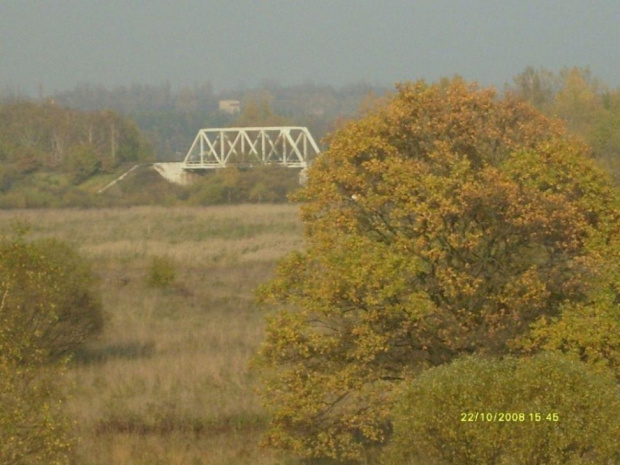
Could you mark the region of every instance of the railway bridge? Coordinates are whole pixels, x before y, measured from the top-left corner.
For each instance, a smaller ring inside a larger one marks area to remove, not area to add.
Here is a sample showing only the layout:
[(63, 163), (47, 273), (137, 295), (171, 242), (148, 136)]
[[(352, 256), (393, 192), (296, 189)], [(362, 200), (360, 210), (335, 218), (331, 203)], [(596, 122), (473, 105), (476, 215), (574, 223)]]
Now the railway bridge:
[(182, 162), (160, 162), (153, 165), (154, 169), (163, 177), (171, 182), (184, 185), (191, 182), (192, 174), (229, 166), (248, 167), (266, 164), (275, 164), (281, 166), (300, 169), (300, 183), (305, 183), (307, 170), (312, 161), (320, 152), (319, 147), (306, 127), (290, 126), (280, 127), (242, 127), (202, 129), (198, 133)]
[(246, 166), (251, 166), (259, 164), (273, 164), (293, 168), (307, 168), (311, 161), (320, 151), (314, 139), (306, 127), (283, 126), (281, 127), (243, 127), (204, 129), (199, 131), (182, 163), (182, 168), (189, 171), (224, 168), (229, 165)]

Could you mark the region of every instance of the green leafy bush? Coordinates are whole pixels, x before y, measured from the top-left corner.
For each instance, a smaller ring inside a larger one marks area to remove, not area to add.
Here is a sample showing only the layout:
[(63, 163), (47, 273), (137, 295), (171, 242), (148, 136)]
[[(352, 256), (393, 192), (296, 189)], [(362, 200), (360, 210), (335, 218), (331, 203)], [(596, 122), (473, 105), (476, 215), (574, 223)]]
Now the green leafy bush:
[(0, 291), (4, 304), (3, 317), (5, 328), (15, 345), (19, 347), (25, 360), (38, 350), (51, 357), (56, 357), (74, 350), (95, 337), (102, 331), (104, 319), (100, 298), (96, 290), (96, 281), (88, 263), (68, 245), (56, 240), (26, 241), (22, 234), (15, 238), (0, 240)]
[(84, 181), (97, 172), (100, 166), (100, 161), (93, 147), (86, 145), (81, 145), (73, 148), (68, 154), (65, 162), (67, 171), (70, 175), (74, 184), (79, 184)]
[(0, 240), (0, 464), (59, 464), (70, 463), (73, 442), (69, 420), (63, 412), (65, 400), (61, 383), (68, 359), (62, 355), (85, 343), (101, 331), (103, 323), (102, 307), (94, 287), (95, 281), (87, 263), (67, 244), (52, 240), (26, 241), (22, 231), (16, 237)]
[(299, 188), (299, 171), (288, 168), (271, 165), (255, 166), (250, 169), (240, 169), (234, 166), (205, 175), (189, 188), (190, 196), (190, 203), (197, 205), (211, 205), (229, 203), (279, 203), (287, 201), (287, 196)]
[(394, 408), (394, 433), (391, 444), (386, 453), (386, 462), (397, 464), (530, 464), (605, 464), (620, 463), (620, 390), (611, 375), (595, 374), (580, 362), (555, 354), (543, 353), (532, 358), (495, 360), (472, 357), (426, 371), (402, 390)]
[(23, 363), (18, 363), (11, 359), (10, 355), (13, 351), (12, 342), (0, 335), (0, 464), (62, 464), (69, 463), (74, 441), (70, 432), (70, 422), (62, 410), (65, 403), (60, 384), (65, 363), (41, 365), (35, 360), (31, 359)]
[(170, 257), (164, 256), (156, 256), (152, 258), (149, 267), (147, 277), (147, 285), (154, 288), (167, 288), (176, 280), (176, 267), (174, 262)]

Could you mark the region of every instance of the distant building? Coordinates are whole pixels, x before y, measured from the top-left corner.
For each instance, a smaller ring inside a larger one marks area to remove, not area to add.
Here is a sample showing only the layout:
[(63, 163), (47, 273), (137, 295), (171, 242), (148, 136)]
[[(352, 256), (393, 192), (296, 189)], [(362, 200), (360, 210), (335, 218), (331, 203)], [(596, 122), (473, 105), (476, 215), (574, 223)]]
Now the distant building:
[(240, 101), (238, 100), (220, 100), (219, 103), (219, 110), (222, 112), (230, 114), (235, 114), (240, 112)]

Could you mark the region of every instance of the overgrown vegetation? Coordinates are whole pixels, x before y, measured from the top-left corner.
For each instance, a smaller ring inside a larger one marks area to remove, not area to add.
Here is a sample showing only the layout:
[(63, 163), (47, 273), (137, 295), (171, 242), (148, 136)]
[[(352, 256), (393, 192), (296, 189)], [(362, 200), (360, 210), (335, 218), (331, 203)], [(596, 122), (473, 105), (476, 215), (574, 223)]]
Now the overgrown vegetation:
[(611, 464), (620, 462), (620, 425), (617, 414), (620, 410), (620, 395), (618, 386), (611, 376), (592, 373), (584, 364), (559, 355), (542, 354), (531, 358), (506, 358), (500, 361), (487, 360), (476, 357), (464, 358), (453, 363), (428, 370), (410, 382), (405, 382), (394, 408), (394, 437), (386, 455), (386, 463), (402, 465), (423, 463), (464, 465), (495, 464)]
[[(210, 207), (141, 207), (106, 209), (0, 211), (0, 232), (10, 232), (12, 223), (18, 218), (32, 225), (27, 238), (35, 242), (52, 238), (73, 244), (90, 263), (99, 281), (107, 317), (103, 332), (97, 340), (81, 348), (68, 365), (65, 378), (54, 378), (70, 395), (69, 401), (57, 406), (70, 418), (77, 441), (73, 463), (93, 465), (126, 464), (146, 465), (176, 463), (227, 465), (232, 463), (254, 465), (297, 464), (295, 459), (258, 446), (268, 418), (255, 392), (256, 380), (247, 367), (264, 335), (264, 315), (254, 303), (253, 289), (272, 273), (276, 260), (288, 251), (300, 248), (302, 241), (297, 207), (290, 205), (239, 205)], [(165, 290), (151, 288), (145, 280), (154, 257), (167, 256), (175, 264), (176, 276), (174, 284)]]
[[(168, 87), (135, 86), (110, 90), (85, 86), (37, 103), (7, 98), (0, 108), (0, 208), (105, 207), (127, 205), (206, 205), (247, 202), (258, 203), (283, 201), (296, 187), (292, 181), (294, 170), (287, 173), (273, 167), (253, 173), (241, 171), (238, 176), (233, 171), (206, 177), (192, 188), (166, 185), (155, 176), (148, 176), (145, 169), (103, 196), (95, 193), (136, 164), (147, 164), (156, 158), (164, 161), (181, 160), (199, 129), (206, 127), (295, 125), (308, 126), (318, 142), (331, 131), (344, 125), (347, 120), (367, 113), (386, 99), (387, 89), (360, 84), (339, 89), (309, 85), (286, 87), (268, 84), (265, 88), (217, 96), (208, 85), (174, 92)], [(563, 119), (570, 131), (581, 136), (592, 148), (593, 157), (601, 167), (611, 174), (617, 184), (620, 175), (619, 90), (608, 88), (586, 69), (568, 68), (557, 73), (529, 68), (517, 76), (505, 92), (528, 100), (546, 115)], [(228, 114), (217, 109), (219, 98), (238, 98), (241, 102), (241, 114)]]
[(154, 256), (151, 260), (146, 278), (146, 282), (149, 287), (163, 289), (167, 288), (173, 284), (176, 278), (176, 266), (173, 260), (167, 256)]
[[(620, 203), (617, 191), (590, 157), (587, 145), (566, 133), (559, 121), (551, 120), (514, 97), (498, 98), (495, 92), (456, 79), (431, 85), (422, 82), (400, 85), (396, 96), (375, 112), (333, 134), (329, 147), (311, 167), (309, 187), (296, 198), (304, 201), (301, 214), (306, 225), (308, 249), (290, 256), (281, 264), (277, 278), (262, 289), (262, 297), (284, 307), (270, 322), (258, 364), (265, 383), (264, 399), (273, 415), (268, 443), (306, 457), (358, 462), (373, 459), (376, 449), (389, 441), (392, 429), (390, 391), (427, 370), (475, 353), (498, 357), (550, 349), (573, 353), (607, 373), (618, 363), (618, 248)], [(579, 335), (583, 315), (588, 315), (587, 324), (603, 330)]]
[(76, 197), (82, 197), (81, 202), (97, 205), (92, 190), (88, 188), (87, 181), (95, 175), (113, 174), (133, 164), (141, 163), (151, 159), (151, 151), (136, 125), (129, 120), (112, 111), (96, 111), (87, 113), (62, 107), (52, 101), (41, 103), (18, 101), (0, 105), (0, 204), (3, 208), (48, 207), (70, 205), (76, 202)]
[(593, 156), (601, 166), (613, 176), (617, 186), (620, 182), (620, 89), (611, 89), (593, 75), (589, 69), (575, 68), (566, 68), (557, 73), (543, 68), (537, 69), (529, 67), (516, 76), (510, 90), (531, 103), (544, 114), (563, 119), (569, 131), (583, 137), (592, 149)]
[(290, 194), (299, 189), (299, 170), (269, 165), (240, 170), (235, 166), (203, 174), (194, 174), (193, 181), (190, 186), (180, 186), (166, 181), (151, 168), (138, 169), (122, 182), (117, 184), (95, 199), (93, 205), (104, 206), (158, 205), (195, 206), (226, 205), (245, 203), (255, 204), (274, 203), (286, 203)]
[(67, 359), (62, 357), (91, 341), (102, 329), (102, 310), (89, 266), (72, 248), (56, 240), (27, 241), (21, 232), (16, 237), (4, 238), (0, 242), (0, 463), (9, 464), (68, 463), (74, 442), (71, 436), (71, 426), (66, 414), (66, 401), (62, 382), (65, 378)]
[(35, 354), (53, 358), (65, 355), (89, 342), (101, 332), (103, 327), (103, 312), (94, 277), (88, 264), (69, 245), (53, 239), (27, 241), (24, 236), (0, 240), (0, 280), (2, 287), (4, 310), (5, 334), (19, 350), (20, 356), (27, 360)]
[(263, 166), (245, 170), (232, 167), (209, 174), (189, 188), (189, 204), (208, 205), (229, 203), (282, 203), (287, 201), (287, 196), (299, 188), (299, 170), (292, 169), (275, 166)]
[(66, 379), (65, 375), (66, 369), (65, 363), (50, 365), (38, 354), (29, 353), (26, 360), (6, 334), (14, 329), (4, 319), (4, 313), (11, 311), (4, 302), (0, 308), (0, 322), (3, 326), (0, 332), (0, 462), (7, 465), (48, 463), (56, 465), (69, 463), (75, 443), (69, 418), (66, 413), (67, 402), (63, 390), (62, 382)]
[[(143, 166), (99, 196), (96, 192), (130, 167), (150, 157), (134, 124), (110, 111), (83, 113), (53, 104), (11, 102), (0, 108), (0, 208), (150, 206), (121, 209), (0, 211), (0, 230), (7, 232), (16, 217), (31, 222), (31, 233), (0, 240), (0, 461), (8, 463), (169, 463), (469, 463), (613, 463), (618, 460), (618, 381), (620, 377), (620, 247), (618, 191), (605, 173), (617, 176), (616, 91), (607, 89), (581, 69), (555, 75), (527, 69), (504, 97), (456, 79), (433, 84), (404, 84), (389, 99), (366, 98), (361, 121), (322, 117), (321, 108), (306, 107), (308, 122), (340, 129), (327, 140), (329, 147), (313, 166), (309, 186), (293, 197), (303, 204), (307, 249), (303, 251), (296, 206), (260, 204), (284, 202), (298, 187), (297, 171), (270, 166), (251, 169), (232, 167), (203, 176), (188, 188), (170, 184)], [(278, 100), (286, 89), (246, 96), (241, 116), (217, 114), (211, 91), (195, 89), (182, 98), (161, 96), (166, 115), (137, 106), (128, 109), (150, 120), (148, 134), (164, 146), (190, 140), (204, 123), (245, 125), (303, 123)], [(461, 412), (528, 414), (527, 422), (483, 424), (459, 421)], [(274, 279), (261, 288), (260, 296), (280, 308), (260, 313), (251, 290), (270, 277), (276, 260), (291, 250)], [(559, 116), (594, 148), (566, 132), (562, 123), (542, 115)], [(262, 376), (266, 411), (255, 394), (256, 374)], [(247, 366), (263, 338), (267, 335), (252, 373)], [(94, 289), (99, 279), (104, 290), (101, 304)], [(285, 451), (258, 447), (264, 432), (267, 444)], [(542, 114), (514, 96), (530, 99)], [(102, 307), (110, 314), (104, 329)], [(72, 440), (72, 420), (80, 443)]]

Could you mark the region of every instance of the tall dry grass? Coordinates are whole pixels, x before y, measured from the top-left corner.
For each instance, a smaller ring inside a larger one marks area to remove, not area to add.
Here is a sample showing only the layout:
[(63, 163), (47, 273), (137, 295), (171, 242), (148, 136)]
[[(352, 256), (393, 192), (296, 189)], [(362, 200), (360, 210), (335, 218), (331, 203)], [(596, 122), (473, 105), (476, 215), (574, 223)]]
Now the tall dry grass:
[[(92, 261), (94, 270), (99, 275), (108, 321), (102, 338), (77, 354), (70, 370), (70, 412), (74, 419), (79, 440), (76, 461), (82, 464), (260, 464), (295, 463), (292, 459), (258, 447), (267, 419), (255, 393), (256, 383), (247, 366), (263, 338), (265, 310), (257, 308), (253, 299), (253, 289), (271, 275), (278, 257), (302, 246), (301, 228), (295, 205), (243, 205), (220, 207), (148, 207), (94, 210), (38, 210), (0, 212), (0, 233), (9, 231), (15, 220), (31, 224), (30, 238), (57, 237), (73, 244)], [(146, 278), (152, 256), (168, 256), (176, 270), (176, 282), (166, 290), (147, 287)]]

